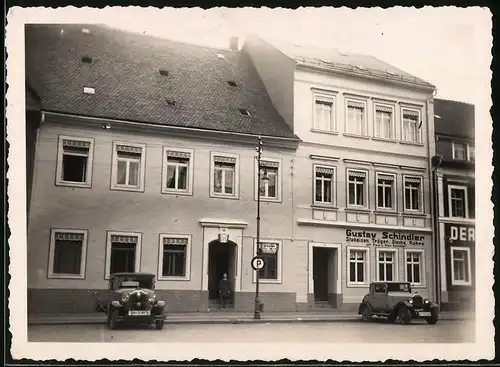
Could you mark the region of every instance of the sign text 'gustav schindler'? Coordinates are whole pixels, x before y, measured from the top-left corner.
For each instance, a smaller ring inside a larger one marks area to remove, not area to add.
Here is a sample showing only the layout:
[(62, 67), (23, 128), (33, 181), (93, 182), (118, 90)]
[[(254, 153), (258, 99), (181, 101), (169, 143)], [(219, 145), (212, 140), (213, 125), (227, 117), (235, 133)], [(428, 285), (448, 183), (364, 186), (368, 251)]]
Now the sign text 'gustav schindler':
[(350, 243), (361, 244), (384, 247), (404, 247), (411, 245), (424, 246), (424, 236), (412, 234), (414, 233), (403, 234), (385, 231), (381, 232), (358, 231), (347, 229), (346, 232), (346, 241)]

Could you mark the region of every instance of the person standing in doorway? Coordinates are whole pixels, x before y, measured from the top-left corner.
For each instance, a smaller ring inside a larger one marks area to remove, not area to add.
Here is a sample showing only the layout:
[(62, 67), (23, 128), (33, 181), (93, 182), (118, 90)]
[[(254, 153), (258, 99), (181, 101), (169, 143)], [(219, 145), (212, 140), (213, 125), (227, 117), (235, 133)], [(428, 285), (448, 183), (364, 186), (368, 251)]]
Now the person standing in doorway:
[(219, 284), (218, 291), (219, 291), (220, 303), (221, 307), (225, 309), (230, 295), (230, 291), (229, 282), (227, 278), (227, 274), (225, 272)]

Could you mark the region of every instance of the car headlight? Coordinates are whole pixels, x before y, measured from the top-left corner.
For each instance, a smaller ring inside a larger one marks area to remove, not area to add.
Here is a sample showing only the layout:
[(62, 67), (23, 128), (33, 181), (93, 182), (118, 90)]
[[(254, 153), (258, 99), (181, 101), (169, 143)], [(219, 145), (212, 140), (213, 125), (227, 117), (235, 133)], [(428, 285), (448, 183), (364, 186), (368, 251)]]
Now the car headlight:
[(410, 298), (409, 300), (409, 304), (410, 302), (412, 305), (413, 301), (413, 298)]
[(425, 304), (428, 304), (430, 302), (429, 299), (426, 298), (424, 301)]
[(124, 295), (123, 295), (121, 300), (123, 301), (121, 302), (127, 302), (129, 300), (129, 296), (130, 295), (126, 294)]
[(154, 293), (153, 296), (152, 294), (149, 298), (149, 302), (151, 303), (154, 303), (156, 301), (156, 297)]

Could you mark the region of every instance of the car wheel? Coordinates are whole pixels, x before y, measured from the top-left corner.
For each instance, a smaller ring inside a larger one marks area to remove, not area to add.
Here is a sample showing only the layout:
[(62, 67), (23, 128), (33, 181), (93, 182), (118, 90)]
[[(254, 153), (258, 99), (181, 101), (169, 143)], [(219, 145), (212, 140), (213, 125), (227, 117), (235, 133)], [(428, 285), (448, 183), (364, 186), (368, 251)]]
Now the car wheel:
[(365, 304), (363, 307), (362, 312), (362, 319), (363, 321), (367, 321), (371, 320), (372, 316), (372, 312), (371, 308), (369, 304)]
[(396, 321), (397, 317), (397, 314), (395, 313), (391, 313), (387, 318), (388, 322), (392, 323)]
[(410, 310), (406, 307), (404, 306), (400, 306), (397, 312), (397, 319), (400, 324), (404, 324), (406, 325), (411, 323), (412, 317)]
[(162, 330), (164, 326), (164, 320), (156, 320), (155, 325), (157, 330)]
[(109, 329), (113, 330), (116, 329), (117, 325), (117, 310), (110, 308), (108, 314), (108, 325)]
[(438, 319), (438, 313), (433, 311), (431, 317), (427, 318), (426, 321), (429, 324), (433, 325), (437, 323)]

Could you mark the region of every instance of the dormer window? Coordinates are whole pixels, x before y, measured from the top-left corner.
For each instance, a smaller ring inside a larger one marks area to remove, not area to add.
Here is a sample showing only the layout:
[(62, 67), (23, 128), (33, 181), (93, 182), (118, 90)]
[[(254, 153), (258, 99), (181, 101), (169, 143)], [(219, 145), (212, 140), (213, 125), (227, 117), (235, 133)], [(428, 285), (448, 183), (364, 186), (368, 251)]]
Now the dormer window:
[(88, 64), (92, 63), (92, 57), (87, 56), (83, 56), (81, 59), (82, 62), (84, 63), (88, 63)]
[(170, 99), (166, 99), (167, 104), (170, 106), (177, 106), (177, 101)]
[(84, 87), (83, 90), (85, 94), (93, 94), (91, 95), (95, 94), (95, 88), (89, 87)]
[(164, 69), (159, 69), (159, 71), (160, 75), (165, 76), (169, 76), (169, 71)]
[(227, 82), (229, 86), (233, 87), (237, 87), (237, 86), (236, 82), (232, 81), (229, 81)]
[(238, 110), (242, 115), (246, 116), (250, 116), (250, 112), (248, 110), (244, 109), (238, 109)]

